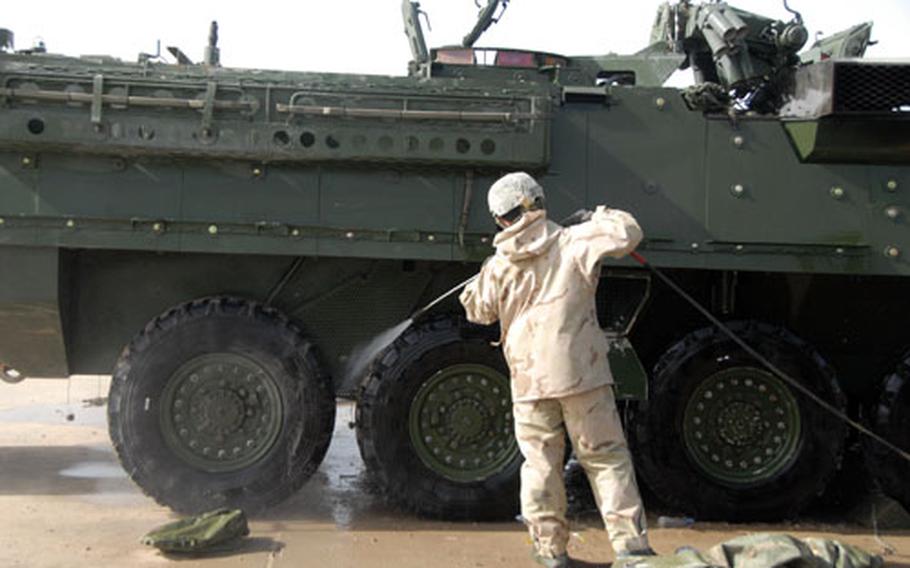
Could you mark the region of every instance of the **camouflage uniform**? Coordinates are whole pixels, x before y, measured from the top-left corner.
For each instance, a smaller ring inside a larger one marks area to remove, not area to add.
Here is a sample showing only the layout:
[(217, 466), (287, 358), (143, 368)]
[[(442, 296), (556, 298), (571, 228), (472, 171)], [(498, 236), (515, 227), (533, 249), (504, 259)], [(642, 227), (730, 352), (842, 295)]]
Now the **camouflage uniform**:
[(565, 432), (588, 476), (616, 553), (648, 548), (644, 516), (630, 458), (613, 398), (611, 373), (607, 360), (608, 342), (596, 318), (595, 292), (599, 276), (599, 261), (605, 256), (621, 257), (634, 249), (643, 236), (634, 218), (626, 212), (598, 207), (590, 221), (566, 229), (546, 219), (546, 211), (528, 211), (514, 224), (499, 233), (493, 241), (497, 252), (486, 261), (478, 278), (465, 288), (460, 298), (470, 321), (485, 324), (500, 321), (504, 354), (510, 369), (516, 437), (525, 460), (521, 474), (521, 509), (539, 554), (549, 557), (564, 554), (568, 538), (565, 491), (562, 476)]

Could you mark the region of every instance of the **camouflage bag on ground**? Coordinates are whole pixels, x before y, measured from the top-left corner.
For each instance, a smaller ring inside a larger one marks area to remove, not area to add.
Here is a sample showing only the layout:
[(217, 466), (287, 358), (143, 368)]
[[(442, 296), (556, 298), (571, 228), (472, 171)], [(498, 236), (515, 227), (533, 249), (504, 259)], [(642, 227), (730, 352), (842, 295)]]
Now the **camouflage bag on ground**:
[(152, 530), (141, 539), (142, 543), (159, 549), (166, 552), (188, 553), (210, 551), (249, 534), (247, 520), (242, 510), (220, 509), (167, 524)]
[(817, 538), (798, 539), (788, 535), (760, 533), (731, 539), (713, 547), (704, 554), (690, 547), (683, 547), (674, 555), (651, 557), (635, 557), (617, 561), (612, 565), (616, 568), (806, 568), (878, 568), (884, 565), (881, 557), (867, 553), (859, 548), (833, 540)]

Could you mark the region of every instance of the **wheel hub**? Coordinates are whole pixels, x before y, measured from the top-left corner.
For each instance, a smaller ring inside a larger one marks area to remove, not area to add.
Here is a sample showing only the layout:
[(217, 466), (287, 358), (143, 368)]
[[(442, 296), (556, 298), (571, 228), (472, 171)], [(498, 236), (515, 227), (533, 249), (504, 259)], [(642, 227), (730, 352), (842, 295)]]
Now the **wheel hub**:
[(731, 403), (719, 411), (717, 421), (718, 435), (727, 443), (733, 446), (747, 446), (754, 443), (760, 439), (763, 428), (760, 409), (752, 404), (737, 401)]
[(200, 410), (194, 415), (194, 425), (197, 431), (206, 431), (214, 435), (225, 436), (237, 430), (242, 424), (245, 415), (244, 402), (235, 392), (225, 389), (219, 389), (209, 393), (201, 393), (192, 404)]
[(797, 456), (801, 437), (801, 422), (797, 401), (789, 390), (778, 378), (763, 370), (750, 367), (738, 367), (723, 370), (708, 377), (697, 386), (686, 404), (683, 420), (683, 435), (687, 452), (693, 463), (712, 479), (726, 485), (741, 487), (763, 483), (785, 471)]
[(508, 379), (494, 369), (481, 365), (464, 364), (451, 366), (437, 372), (420, 387), (412, 403), (409, 415), (409, 431), (412, 444), (418, 456), (425, 465), (450, 480), (464, 482), (482, 480), (497, 472), (516, 457), (518, 450), (513, 431)]
[(236, 471), (254, 463), (267, 453), (279, 435), (282, 421), (281, 399), (275, 380), (255, 361), (235, 354), (225, 353), (204, 355), (187, 362), (174, 373), (166, 385), (161, 402), (160, 423), (165, 442), (178, 456), (191, 465), (209, 472)]
[(447, 427), (453, 436), (468, 444), (476, 440), (480, 434), (486, 431), (490, 428), (489, 419), (491, 417), (486, 416), (480, 403), (472, 399), (463, 399), (454, 404), (448, 419)]

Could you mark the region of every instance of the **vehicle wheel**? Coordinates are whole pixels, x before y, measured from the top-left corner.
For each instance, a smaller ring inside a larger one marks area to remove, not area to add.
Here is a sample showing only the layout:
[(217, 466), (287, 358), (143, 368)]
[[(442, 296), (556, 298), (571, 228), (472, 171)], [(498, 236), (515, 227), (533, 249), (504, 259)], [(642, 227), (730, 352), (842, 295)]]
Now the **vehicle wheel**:
[(489, 343), (497, 338), (488, 330), (446, 318), (410, 328), (376, 359), (362, 388), (356, 411), (357, 437), (362, 457), (386, 495), (394, 501), (422, 514), (446, 519), (487, 519), (513, 517), (518, 508), (519, 469), (522, 460), (514, 436), (511, 408), (509, 373), (500, 350)]
[[(784, 519), (795, 514), (821, 491), (835, 471), (842, 453), (846, 431), (842, 422), (793, 389), (742, 350), (718, 329), (707, 328), (691, 333), (668, 350), (655, 366), (650, 399), (636, 410), (630, 430), (633, 449), (642, 478), (660, 499), (683, 512), (697, 518), (739, 521)], [(730, 328), (780, 369), (838, 407), (843, 407), (843, 399), (831, 368), (809, 345), (782, 329), (753, 322), (735, 322)]]
[(299, 328), (275, 310), (241, 299), (218, 297), (189, 302), (172, 309), (153, 320), (127, 345), (115, 367), (110, 392), (108, 414), (110, 435), (122, 465), (136, 483), (156, 501), (182, 513), (194, 513), (226, 506), (251, 512), (273, 505), (295, 492), (318, 467), (327, 451), (334, 425), (335, 404), (330, 381), (318, 361), (313, 345), (304, 338)]
[[(910, 451), (910, 353), (908, 353), (893, 373), (885, 378), (877, 404), (870, 415), (873, 430), (889, 441), (906, 451)], [(892, 451), (871, 439), (864, 437), (864, 447), (870, 468), (885, 493), (902, 504), (910, 512), (910, 464)]]

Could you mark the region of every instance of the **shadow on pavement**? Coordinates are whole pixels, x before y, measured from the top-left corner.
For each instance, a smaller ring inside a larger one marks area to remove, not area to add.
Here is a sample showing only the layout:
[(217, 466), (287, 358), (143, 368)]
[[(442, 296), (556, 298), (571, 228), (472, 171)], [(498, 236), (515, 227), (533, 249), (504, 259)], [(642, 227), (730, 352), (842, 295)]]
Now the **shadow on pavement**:
[(161, 553), (161, 556), (175, 562), (182, 562), (186, 561), (197, 562), (202, 559), (206, 559), (232, 557), (260, 553), (279, 554), (286, 546), (284, 542), (277, 541), (269, 537), (249, 537), (238, 541), (234, 544), (203, 552), (189, 553)]

